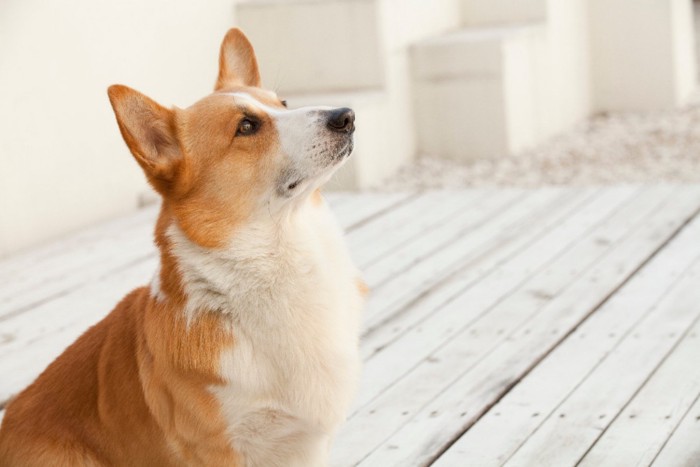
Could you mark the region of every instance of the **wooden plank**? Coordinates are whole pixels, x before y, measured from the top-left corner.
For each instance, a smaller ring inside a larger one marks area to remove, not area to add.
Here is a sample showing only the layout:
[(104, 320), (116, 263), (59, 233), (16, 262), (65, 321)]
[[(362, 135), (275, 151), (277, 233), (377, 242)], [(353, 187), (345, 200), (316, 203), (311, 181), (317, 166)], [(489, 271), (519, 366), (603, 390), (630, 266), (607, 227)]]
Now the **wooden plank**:
[(425, 193), (411, 200), (354, 230), (347, 240), (353, 255), (353, 260), (361, 270), (379, 258), (386, 256), (407, 242), (420, 236), (424, 233), (472, 204), (479, 202), (487, 194), (482, 190), (470, 190), (461, 192), (441, 191)]
[[(411, 362), (412, 373), (404, 377), (359, 412), (357, 419), (351, 419), (347, 430), (342, 432), (340, 438), (344, 447), (338, 458), (363, 455), (362, 446), (373, 447), (358, 437), (358, 427), (362, 425), (378, 433), (374, 438), (378, 444), (445, 388), (449, 381), (441, 381), (440, 374), (458, 375), (471, 367), (506, 339), (509, 333), (531, 314), (553, 299), (559, 289), (575, 278), (570, 275), (572, 269), (591, 262), (601, 254), (593, 255), (594, 249), (610, 250), (610, 242), (595, 241), (600, 238), (621, 236), (629, 230), (626, 219), (618, 215), (597, 226), (595, 230), (584, 238), (589, 240), (571, 252), (565, 235), (547, 238), (545, 242), (554, 238), (564, 241), (564, 246), (557, 247), (541, 243), (530, 253), (539, 254), (543, 246), (555, 249), (563, 248), (567, 254), (560, 256), (556, 262), (539, 271), (523, 284), (513, 283), (511, 287), (518, 285), (519, 293), (507, 295), (504, 301), (498, 301), (499, 296), (490, 296), (486, 302), (480, 302), (477, 295), (466, 294), (459, 299), (451, 301), (447, 306), (447, 328), (437, 328), (439, 334), (447, 332), (460, 314), (473, 315), (467, 320), (469, 327), (456, 326), (456, 330), (449, 332), (447, 346), (452, 352), (445, 351), (445, 339), (435, 337), (434, 331), (427, 333), (424, 340), (432, 339), (440, 342), (443, 348), (425, 357), (419, 363)], [(601, 198), (634, 218), (642, 217), (654, 208), (653, 200), (661, 194), (656, 190), (648, 190), (633, 198), (632, 205), (615, 205), (609, 197)], [(482, 289), (486, 295), (501, 276), (496, 274)], [(386, 366), (395, 365), (403, 371), (407, 368), (397, 361)], [(418, 339), (422, 333), (420, 328), (413, 333)], [(592, 215), (595, 211), (583, 210), (586, 216)], [(629, 198), (630, 192), (623, 193), (622, 200)], [(430, 327), (432, 318), (421, 327)], [(489, 313), (485, 315), (481, 307), (485, 305)], [(446, 311), (435, 317), (439, 322)], [(592, 208), (601, 209), (601, 204), (595, 203)], [(495, 299), (497, 306), (489, 308)], [(567, 227), (563, 233), (572, 233)], [(473, 307), (470, 299), (475, 299)]]
[(700, 396), (698, 396), (690, 410), (685, 415), (683, 419), (676, 428), (659, 454), (652, 464), (655, 467), (676, 467), (680, 466), (691, 467), (700, 465), (700, 429)]
[[(77, 232), (66, 235), (56, 240), (0, 259), (0, 280), (5, 281), (14, 279), (19, 275), (29, 274), (37, 269), (37, 265), (47, 261), (54, 261), (54, 256), (59, 256), (59, 263), (65, 255), (81, 249), (93, 242), (140, 225), (151, 223), (157, 214), (158, 206), (150, 206), (124, 216), (120, 216), (112, 220), (82, 229)], [(0, 290), (4, 291), (5, 283)]]
[[(0, 273), (3, 281), (0, 290), (0, 315), (5, 314), (9, 308), (8, 301), (23, 293), (41, 294), (39, 289), (43, 284), (62, 277), (66, 272), (82, 270), (92, 266), (102, 272), (106, 269), (100, 262), (110, 258), (118, 264), (127, 264), (132, 261), (134, 256), (130, 250), (123, 249), (124, 255), (115, 254), (114, 247), (120, 247), (124, 243), (131, 247), (134, 237), (151, 242), (153, 227), (157, 211), (157, 207), (151, 207), (127, 216), (102, 224), (19, 255), (0, 260)], [(136, 257), (143, 253), (138, 251)]]
[(665, 311), (656, 305), (671, 292), (680, 278), (693, 273), (689, 268), (694, 265), (697, 269), (700, 255), (700, 218), (696, 220), (684, 230), (600, 309), (559, 346), (472, 427), (435, 463), (436, 467), (464, 464), (484, 466), (502, 465), (535, 430), (549, 417), (569, 417), (558, 406), (621, 341), (643, 319), (657, 320), (661, 326), (668, 325)]
[[(620, 285), (673, 234), (700, 204), (700, 188), (691, 191), (679, 190), (670, 196), (661, 189), (652, 197), (640, 196), (638, 201), (651, 207), (645, 217), (628, 209), (612, 232), (627, 226), (628, 233), (611, 245), (608, 252), (601, 256), (595, 265), (579, 273), (575, 281), (553, 299), (538, 293), (524, 294), (510, 304), (498, 306), (505, 315), (517, 316), (524, 306), (527, 319), (509, 333), (497, 332), (509, 321), (501, 319), (492, 322), (483, 341), (481, 330), (473, 327), (451, 340), (373, 402), (354, 425), (365, 434), (359, 444), (351, 443), (350, 458), (338, 458), (347, 465), (357, 460), (352, 451), (372, 452), (362, 460), (362, 465), (424, 465), (432, 460), (460, 433), (501, 396), (555, 346), (614, 290)], [(501, 337), (496, 346), (492, 344), (494, 334)]]
[[(686, 288), (685, 292), (691, 297), (695, 305), (687, 308), (695, 312), (696, 319), (693, 328), (683, 336), (681, 342), (671, 352), (655, 372), (607, 429), (578, 465), (582, 467), (616, 467), (622, 465), (649, 465), (654, 459), (669, 436), (696, 399), (700, 391), (700, 365), (698, 361), (700, 354), (700, 323), (697, 318), (700, 314), (697, 304), (700, 303), (700, 293), (697, 285), (700, 281), (700, 267), (691, 279), (692, 286)], [(683, 330), (674, 328), (674, 333)], [(700, 438), (694, 442), (700, 445)]]
[(379, 287), (391, 279), (428, 258), (434, 253), (467, 236), (476, 229), (497, 217), (531, 194), (531, 191), (500, 189), (496, 191), (488, 190), (483, 198), (469, 204), (463, 209), (446, 219), (438, 225), (433, 225), (431, 229), (392, 250), (391, 254), (376, 258), (370, 263), (362, 267), (363, 275), (366, 281), (375, 287)]
[[(669, 330), (666, 326), (656, 329), (645, 330), (649, 333), (640, 337), (641, 343), (636, 345), (626, 342), (617, 348), (611, 359), (607, 360), (559, 407), (559, 411), (566, 414), (566, 420), (547, 419), (543, 424), (523, 445), (513, 456), (507, 465), (532, 465), (533, 459), (540, 459), (546, 462), (552, 461), (572, 465), (580, 459), (621, 410), (663, 358), (679, 337), (672, 331), (665, 334), (654, 334), (658, 329)], [(566, 449), (555, 451), (551, 446), (566, 438)], [(693, 307), (697, 302), (697, 295), (694, 303), (679, 304), (685, 307)], [(692, 286), (697, 289), (697, 282)], [(604, 376), (609, 380), (603, 381)]]
[(324, 192), (323, 195), (324, 198), (333, 211), (337, 209), (342, 205), (352, 200), (357, 193), (346, 191), (332, 191), (330, 192)]
[(416, 196), (416, 194), (403, 192), (404, 193), (358, 193), (349, 201), (338, 206), (334, 211), (340, 223), (341, 227), (345, 230), (349, 230), (357, 227), (363, 223), (392, 209)]
[[(617, 348), (558, 409), (567, 416), (564, 420), (549, 419), (527, 440), (506, 465), (532, 465), (533, 461), (553, 462), (557, 465), (572, 465), (580, 460), (622, 410), (639, 388), (679, 341), (677, 330), (662, 323), (663, 327), (644, 329), (645, 334), (634, 335)], [(679, 307), (694, 320), (697, 316), (697, 280), (692, 284), (684, 284), (685, 296), (693, 296), (694, 303), (677, 296), (673, 306)], [(566, 449), (555, 450), (551, 447), (566, 438)], [(644, 433), (640, 433), (640, 441), (644, 442)], [(631, 462), (626, 465), (646, 465)], [(663, 430), (664, 424), (660, 423), (659, 427)], [(650, 406), (647, 411), (655, 411)]]
[[(698, 315), (697, 302), (697, 279), (689, 277), (659, 305), (663, 309), (654, 315), (657, 319), (648, 320), (641, 323), (639, 328), (627, 336), (615, 349), (557, 408), (557, 413), (565, 413), (565, 417), (549, 417), (542, 424), (527, 440), (511, 458), (507, 465), (530, 465), (538, 459), (545, 464), (564, 465), (576, 463), (600, 435), (678, 341), (681, 334)], [(565, 443), (566, 449), (554, 449), (560, 443)]]
[(75, 251), (61, 264), (47, 264), (42, 274), (37, 274), (35, 280), (26, 280), (22, 282), (22, 289), (14, 291), (13, 295), (5, 298), (0, 305), (0, 319), (21, 313), (60, 296), (130, 265), (156, 257), (156, 250), (150, 233), (153, 229), (153, 225), (144, 225), (137, 230), (130, 231), (128, 235), (122, 234), (118, 237), (112, 237), (104, 242), (94, 242), (79, 251)]
[[(429, 417), (425, 414), (418, 419), (426, 425), (421, 428), (425, 434), (425, 428), (430, 426), (435, 423), (440, 422), (448, 422), (446, 423), (456, 422), (453, 408), (438, 405), (438, 408), (428, 412)], [(568, 302), (561, 303), (560, 299), (558, 304), (567, 308), (577, 306), (589, 299), (591, 292), (594, 296), (601, 291), (594, 288), (585, 283), (583, 287), (578, 287), (578, 293), (574, 294), (568, 294)], [(464, 392), (477, 394), (481, 391), (489, 386), (497, 390), (505, 384), (500, 371), (496, 373), (492, 373), (495, 381), (484, 381), (484, 378), (476, 378), (476, 380), (482, 381), (480, 387), (470, 387), (469, 390)], [(534, 333), (538, 338), (537, 343), (547, 340), (549, 332), (556, 335), (557, 333), (557, 328), (552, 327), (548, 321), (551, 321), (551, 317), (546, 317), (547, 321), (541, 322), (535, 322), (536, 326), (529, 327), (523, 331), (526, 336), (533, 328), (538, 331), (542, 329), (548, 329), (548, 333), (545, 333), (540, 332)], [(459, 404), (460, 399), (464, 397), (464, 393), (462, 393), (455, 395), (453, 391), (447, 391), (445, 394), (451, 393), (454, 398), (451, 402)], [(413, 457), (420, 458), (420, 453), (414, 450), (408, 449), (409, 453), (412, 454), (403, 459), (404, 462), (408, 462), (408, 459)], [(411, 442), (401, 442), (400, 445), (403, 449), (407, 444), (413, 446), (413, 443), (420, 445), (419, 439), (411, 439)], [(513, 365), (502, 365), (501, 371), (506, 373), (513, 370)], [(512, 351), (510, 355), (507, 353), (499, 357), (503, 358), (508, 358), (519, 357), (519, 353), (512, 354)], [(465, 417), (469, 415), (469, 407), (462, 407), (466, 410), (461, 413)], [(430, 377), (437, 378), (436, 374), (430, 375), (425, 373), (422, 377)], [(371, 462), (380, 462), (381, 457), (377, 458), (373, 457)], [(608, 267), (607, 275), (611, 273), (610, 269), (612, 265), (611, 263)], [(448, 355), (440, 355), (440, 358), (449, 357), (449, 353)], [(423, 445), (422, 447), (429, 450), (430, 447)], [(436, 431), (440, 431), (438, 428), (433, 425), (435, 430)], [(562, 327), (562, 323), (559, 323), (558, 327)], [(438, 438), (445, 435), (439, 434)], [(439, 358), (435, 356), (435, 360), (439, 360)], [(389, 444), (395, 446), (396, 446), (396, 443)], [(614, 274), (620, 271), (613, 271)], [(446, 398), (441, 396), (441, 400)], [(442, 366), (444, 375), (445, 370)], [(655, 235), (659, 235), (657, 231)], [(625, 244), (625, 248), (629, 247)], [(629, 250), (625, 253), (629, 254)], [(577, 313), (573, 313), (574, 317)], [(515, 338), (511, 336), (511, 338), (515, 340)], [(464, 382), (468, 384), (468, 380)], [(451, 421), (449, 417), (453, 417)], [(528, 363), (527, 360), (523, 363)], [(410, 424), (414, 423), (412, 420)], [(594, 275), (591, 279), (595, 278)]]
[(93, 322), (94, 316), (102, 316), (109, 312), (127, 293), (137, 287), (149, 283), (157, 266), (156, 257), (111, 274), (101, 279), (2, 322), (2, 336), (0, 340), (0, 359), (23, 351), (27, 347), (40, 343), (43, 338), (75, 325), (78, 333), (86, 329), (88, 323)]
[[(470, 316), (457, 306), (445, 306), (456, 300), (468, 301), (470, 311), (479, 312), (516, 287), (523, 279), (528, 277), (549, 260), (570, 241), (577, 238), (591, 222), (597, 221), (639, 190), (628, 187), (608, 190), (601, 197), (584, 191), (583, 196), (561, 201), (562, 209), (552, 209), (537, 218), (537, 222), (529, 222), (518, 231), (519, 235), (511, 242), (503, 242), (500, 248), (491, 249), (477, 261), (468, 264), (426, 295), (403, 309), (386, 325), (377, 327), (363, 335), (362, 355), (368, 357), (381, 351), (391, 343), (403, 338), (406, 332), (421, 332), (425, 337), (442, 336), (435, 341), (441, 341), (459, 328), (453, 321), (462, 322)], [(427, 331), (425, 321), (428, 326), (441, 325), (441, 330)]]
[[(426, 312), (427, 318), (377, 351), (368, 358), (364, 365), (362, 382), (357, 400), (357, 407), (363, 406), (448, 340), (452, 338), (485, 312), (515, 291), (534, 275), (540, 272), (560, 255), (566, 251), (590, 230), (617, 210), (622, 209), (638, 190), (628, 189), (622, 190), (617, 189), (606, 191), (583, 206), (577, 206), (577, 214), (564, 219), (551, 219), (556, 227), (542, 235), (535, 241), (516, 253), (496, 269), (488, 273), (474, 272), (475, 277), (454, 297)], [(373, 345), (376, 339), (367, 339), (362, 345)], [(565, 266), (565, 273), (570, 273), (569, 266)], [(389, 334), (391, 330), (383, 328)]]
[(364, 324), (366, 332), (371, 332), (375, 329), (388, 323), (410, 304), (470, 264), (475, 266), (491, 255), (496, 250), (501, 249), (520, 238), (521, 231), (538, 218), (561, 210), (562, 201), (575, 197), (577, 193), (554, 189), (538, 191), (501, 213), (489, 222), (481, 225), (445, 248), (434, 252), (430, 257), (373, 290), (369, 298), (365, 313)]
[(2, 323), (2, 330), (0, 334), (0, 375), (0, 404), (27, 385), (61, 352), (90, 326), (104, 317), (129, 291), (142, 284), (147, 283), (156, 267), (156, 258), (133, 266), (64, 296), (60, 297)]

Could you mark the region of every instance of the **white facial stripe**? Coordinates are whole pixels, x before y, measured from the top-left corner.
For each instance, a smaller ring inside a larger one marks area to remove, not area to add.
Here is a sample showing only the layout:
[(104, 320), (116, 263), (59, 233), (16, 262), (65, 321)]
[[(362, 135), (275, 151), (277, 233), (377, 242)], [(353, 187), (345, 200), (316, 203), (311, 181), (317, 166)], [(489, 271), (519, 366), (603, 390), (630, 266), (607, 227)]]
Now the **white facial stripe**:
[(285, 112), (286, 110), (275, 108), (261, 102), (250, 94), (241, 92), (236, 92), (232, 93), (224, 93), (230, 95), (237, 99), (240, 99), (262, 110), (271, 116), (279, 115)]
[(249, 104), (251, 104), (273, 117), (284, 115), (288, 115), (293, 113), (314, 111), (323, 110), (329, 110), (332, 108), (328, 106), (308, 106), (290, 110), (285, 108), (278, 108), (272, 107), (260, 101), (250, 94), (243, 92), (235, 92), (231, 93), (223, 93), (229, 95), (235, 98), (239, 98)]

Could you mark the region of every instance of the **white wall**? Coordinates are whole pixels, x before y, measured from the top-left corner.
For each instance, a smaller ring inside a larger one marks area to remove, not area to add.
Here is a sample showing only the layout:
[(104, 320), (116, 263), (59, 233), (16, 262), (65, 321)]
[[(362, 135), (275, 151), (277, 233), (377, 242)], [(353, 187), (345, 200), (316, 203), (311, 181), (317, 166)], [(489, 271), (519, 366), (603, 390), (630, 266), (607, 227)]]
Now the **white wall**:
[(596, 110), (649, 110), (673, 108), (684, 103), (695, 87), (696, 73), (693, 33), (692, 0), (590, 0), (590, 39), (591, 43), (594, 91), (594, 106)]
[(0, 5), (0, 153), (0, 256), (24, 247), (132, 209), (137, 205), (139, 194), (147, 190), (142, 174), (123, 144), (106, 95), (106, 88), (113, 83), (127, 84), (149, 95), (164, 105), (186, 106), (211, 91), (215, 79), (219, 44), (227, 29), (233, 25), (233, 2), (229, 0), (198, 2), (183, 0), (73, 0), (66, 2), (43, 0), (1, 0)]

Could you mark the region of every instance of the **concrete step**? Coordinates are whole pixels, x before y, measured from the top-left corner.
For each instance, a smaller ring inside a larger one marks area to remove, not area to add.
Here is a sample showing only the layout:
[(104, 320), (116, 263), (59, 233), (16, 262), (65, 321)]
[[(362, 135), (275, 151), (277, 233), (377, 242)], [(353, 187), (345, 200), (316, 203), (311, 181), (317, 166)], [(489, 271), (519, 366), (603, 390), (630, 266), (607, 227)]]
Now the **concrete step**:
[(543, 21), (547, 20), (547, 13), (548, 5), (547, 0), (461, 0), (461, 12), (463, 25), (468, 26), (486, 26), (501, 25), (511, 23), (516, 23)]
[(546, 31), (542, 22), (494, 27), (468, 28), (417, 43), (412, 49), (411, 56), (418, 152), (459, 159), (492, 158), (520, 151), (537, 142), (546, 131), (541, 121), (538, 96), (543, 94), (541, 77), (546, 74), (545, 48), (546, 44)]
[(320, 92), (340, 92), (357, 89), (376, 88), (383, 86), (383, 66), (379, 44), (378, 9), (375, 0), (329, 0), (321, 1), (279, 0), (247, 0), (236, 4), (235, 19), (254, 45), (265, 85), (287, 93)]
[(236, 21), (250, 38), (255, 47), (265, 85), (273, 88), (293, 105), (320, 104), (349, 106), (355, 109), (357, 116), (356, 151), (331, 186), (341, 189), (360, 189), (375, 185), (415, 156), (415, 136), (413, 128), (412, 97), (409, 63), (409, 47), (413, 43), (458, 27), (460, 19), (460, 0), (307, 0), (248, 0), (236, 4)]
[(333, 93), (382, 88), (387, 84), (387, 61), (394, 53), (400, 53), (414, 42), (458, 27), (460, 19), (459, 0), (323, 0), (244, 0), (237, 3), (235, 15), (237, 23), (245, 32), (255, 46), (265, 84), (287, 93), (325, 92)]

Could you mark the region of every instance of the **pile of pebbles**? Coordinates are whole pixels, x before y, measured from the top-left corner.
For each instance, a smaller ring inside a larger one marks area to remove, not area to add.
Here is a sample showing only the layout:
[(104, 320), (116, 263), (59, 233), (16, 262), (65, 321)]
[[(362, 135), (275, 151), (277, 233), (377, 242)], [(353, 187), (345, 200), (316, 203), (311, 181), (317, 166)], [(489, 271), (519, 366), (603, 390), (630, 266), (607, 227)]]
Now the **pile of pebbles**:
[(694, 99), (693, 103), (673, 111), (614, 113), (596, 115), (567, 133), (555, 137), (537, 147), (519, 154), (469, 162), (450, 161), (436, 157), (424, 156), (404, 168), (377, 189), (394, 190), (496, 186), (536, 187), (547, 185), (602, 185), (627, 183), (700, 182), (700, 100)]

